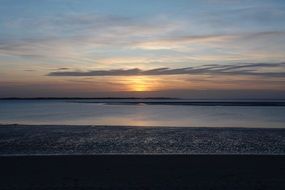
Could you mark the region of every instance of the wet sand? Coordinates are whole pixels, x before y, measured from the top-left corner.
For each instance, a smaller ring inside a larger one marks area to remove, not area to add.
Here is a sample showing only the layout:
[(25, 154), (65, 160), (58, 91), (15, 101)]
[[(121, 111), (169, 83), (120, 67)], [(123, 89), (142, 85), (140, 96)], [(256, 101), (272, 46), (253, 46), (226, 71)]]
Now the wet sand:
[(14, 156), (0, 157), (0, 190), (11, 189), (72, 189), (178, 189), (220, 189), (218, 190), (227, 189), (231, 190), (238, 189), (266, 189), (270, 190), (275, 189), (285, 189), (285, 156), (239, 155), (88, 155), (71, 156)]
[(72, 154), (123, 153), (139, 153), (156, 154), (160, 153), (167, 154), (171, 153), (178, 154), (252, 154), (285, 155), (285, 129), (267, 129), (263, 128), (259, 129), (253, 128), (217, 128), (173, 127), (148, 127), (114, 126), (74, 126), (68, 125), (64, 126), (60, 125), (0, 125), (0, 155), (13, 155), (17, 154), (24, 155), (31, 155)]

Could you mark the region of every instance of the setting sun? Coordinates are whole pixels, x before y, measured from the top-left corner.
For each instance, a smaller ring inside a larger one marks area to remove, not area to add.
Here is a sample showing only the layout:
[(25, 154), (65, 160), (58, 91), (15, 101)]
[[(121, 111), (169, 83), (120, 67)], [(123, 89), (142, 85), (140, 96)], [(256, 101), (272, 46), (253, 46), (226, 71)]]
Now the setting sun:
[(134, 77), (130, 77), (130, 79), (128, 79), (128, 84), (129, 90), (138, 92), (149, 91), (153, 90), (155, 88), (155, 84), (153, 79), (149, 77), (145, 76), (138, 76)]

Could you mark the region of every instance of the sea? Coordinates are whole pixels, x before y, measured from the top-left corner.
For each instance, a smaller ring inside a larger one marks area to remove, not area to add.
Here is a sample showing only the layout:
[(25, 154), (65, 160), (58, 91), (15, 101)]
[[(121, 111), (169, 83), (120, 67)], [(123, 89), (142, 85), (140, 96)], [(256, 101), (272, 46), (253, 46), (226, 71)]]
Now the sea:
[(129, 98), (110, 99), (112, 98), (88, 99), (72, 99), (4, 99), (0, 100), (0, 124), (21, 124), (44, 125), (97, 125), (120, 126), (139, 126), (178, 127), (224, 127), (228, 128), (232, 127), (237, 128), (285, 128), (285, 100), (204, 100), (179, 99), (152, 98), (143, 99)]

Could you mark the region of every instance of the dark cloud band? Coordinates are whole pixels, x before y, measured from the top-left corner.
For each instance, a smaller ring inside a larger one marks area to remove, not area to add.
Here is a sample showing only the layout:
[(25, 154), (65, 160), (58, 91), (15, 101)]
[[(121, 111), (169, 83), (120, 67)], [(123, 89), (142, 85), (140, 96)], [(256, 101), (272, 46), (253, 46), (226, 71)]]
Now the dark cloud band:
[[(124, 69), (102, 70), (94, 70), (85, 72), (77, 71), (62, 71), (50, 72), (47, 76), (73, 76), (77, 77), (94, 76), (139, 76), (143, 75), (147, 76), (162, 75), (187, 75), (185, 74), (196, 75), (208, 74), (211, 75), (250, 75), (254, 76), (275, 77), (285, 77), (285, 63), (253, 63), (249, 64), (245, 64), (223, 65), (206, 65), (198, 67), (190, 67), (173, 69), (167, 68), (159, 68), (148, 70), (142, 70), (137, 68), (131, 69)], [(260, 70), (261, 69), (271, 69), (274, 68), (280, 68), (280, 72), (275, 72)]]

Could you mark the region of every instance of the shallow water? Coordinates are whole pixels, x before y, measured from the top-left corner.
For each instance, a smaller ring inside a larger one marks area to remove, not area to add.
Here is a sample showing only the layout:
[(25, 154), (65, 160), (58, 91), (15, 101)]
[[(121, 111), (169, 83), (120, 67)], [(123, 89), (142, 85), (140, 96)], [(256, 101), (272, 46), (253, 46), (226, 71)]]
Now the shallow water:
[[(132, 103), (137, 100), (106, 100), (86, 101), (82, 100), (78, 101), (64, 100), (0, 100), (0, 123), (5, 124), (10, 124), (14, 123), (23, 124), (54, 124), (77, 125), (117, 125), (140, 126), (171, 126), (178, 127), (182, 126), (187, 127), (239, 127), (262, 128), (285, 128), (285, 106), (233, 106), (211, 105), (203, 104), (202, 106), (196, 105), (179, 105), (163, 103), (164, 99), (160, 104)], [(179, 100), (170, 100), (174, 102)], [(147, 100), (151, 102), (152, 100)]]

